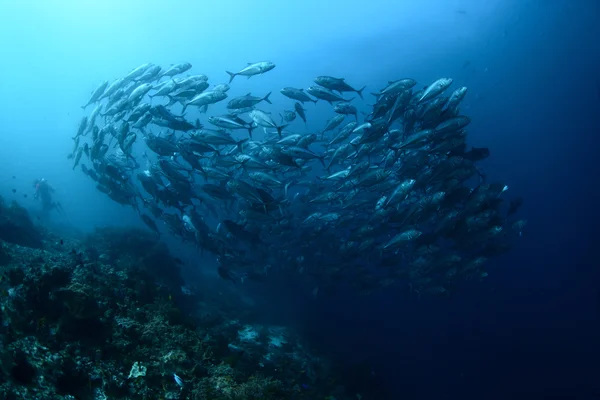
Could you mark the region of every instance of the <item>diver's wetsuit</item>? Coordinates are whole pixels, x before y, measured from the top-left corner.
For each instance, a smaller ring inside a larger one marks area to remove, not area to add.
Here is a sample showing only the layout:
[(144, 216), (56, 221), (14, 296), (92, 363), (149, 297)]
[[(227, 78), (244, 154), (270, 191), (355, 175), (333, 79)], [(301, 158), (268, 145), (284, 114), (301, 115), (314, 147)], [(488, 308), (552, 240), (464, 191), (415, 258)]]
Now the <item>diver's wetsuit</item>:
[(34, 199), (40, 199), (42, 204), (42, 214), (47, 215), (55, 208), (62, 212), (60, 204), (52, 201), (52, 197), (51, 193), (55, 190), (43, 179), (38, 181), (35, 185), (35, 192)]
[(40, 199), (42, 203), (42, 209), (46, 212), (50, 211), (54, 206), (52, 202), (51, 195), (52, 188), (45, 182), (39, 182), (36, 186), (36, 198)]

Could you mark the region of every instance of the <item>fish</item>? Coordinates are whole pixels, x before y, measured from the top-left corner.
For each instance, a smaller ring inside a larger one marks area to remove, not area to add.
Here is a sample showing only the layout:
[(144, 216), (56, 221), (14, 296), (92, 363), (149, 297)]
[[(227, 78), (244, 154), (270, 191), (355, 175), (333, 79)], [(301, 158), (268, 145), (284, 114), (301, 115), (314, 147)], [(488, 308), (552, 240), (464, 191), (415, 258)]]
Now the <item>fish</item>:
[(177, 64), (173, 65), (162, 73), (160, 77), (173, 77), (173, 76), (181, 74), (187, 71), (192, 68), (192, 65), (188, 62), (183, 62), (185, 63)]
[(331, 104), (334, 102), (349, 102), (353, 99), (346, 99), (334, 93), (330, 90), (319, 86), (312, 86), (307, 89), (307, 91), (309, 94), (317, 98), (328, 102)]
[(128, 82), (134, 80), (139, 77), (143, 75), (148, 69), (152, 67), (152, 63), (145, 63), (136, 68), (135, 68), (123, 78), (125, 82)]
[(77, 133), (74, 139), (78, 138), (83, 135), (86, 131), (88, 126), (88, 118), (87, 116), (83, 116), (81, 119), (79, 124)]
[(305, 93), (303, 89), (299, 89), (291, 87), (286, 87), (282, 89), (281, 88), (280, 93), (287, 97), (291, 99), (296, 100), (302, 103), (307, 102), (312, 102), (316, 104), (317, 100), (313, 99)]
[(294, 102), (294, 109), (296, 113), (297, 113), (304, 122), (306, 125), (306, 115), (305, 111), (306, 111), (300, 103), (296, 102), (295, 104)]
[(383, 247), (383, 249), (387, 249), (391, 247), (399, 247), (404, 245), (419, 238), (423, 233), (419, 231), (414, 229), (409, 229), (411, 230), (404, 231), (396, 235), (386, 243)]
[(162, 71), (162, 67), (161, 67), (157, 65), (150, 65), (144, 72), (141, 76), (140, 76), (135, 79), (139, 82), (151, 82), (156, 80), (160, 78), (160, 74)]
[(452, 118), (440, 123), (435, 127), (434, 131), (436, 135), (446, 134), (458, 131), (464, 128), (469, 125), (471, 121), (469, 117), (463, 116), (458, 116), (453, 118)]
[(228, 97), (226, 92), (220, 91), (207, 91), (209, 92), (204, 92), (196, 96), (184, 105), (182, 112), (183, 115), (188, 106), (192, 105), (200, 107), (210, 105), (226, 99)]
[(176, 374), (173, 374), (174, 379), (176, 383), (179, 387), (183, 388), (184, 384), (183, 380)]
[(358, 122), (357, 109), (357, 108), (351, 104), (346, 102), (338, 102), (334, 107), (334, 112), (345, 115), (354, 115), (355, 118)]
[(229, 129), (247, 129), (249, 133), (250, 139), (252, 136), (252, 132), (254, 128), (251, 124), (245, 123), (244, 121), (240, 121), (224, 116), (212, 116), (208, 118), (209, 123), (218, 127)]
[(404, 78), (399, 80), (393, 81), (389, 81), (387, 86), (382, 89), (378, 92), (373, 94), (374, 96), (379, 97), (385, 95), (390, 95), (397, 94), (403, 92), (412, 88), (416, 85), (416, 80), (409, 78)]
[(335, 116), (328, 121), (325, 127), (322, 132), (322, 135), (327, 132), (333, 130), (339, 126), (344, 120), (345, 119), (345, 115), (344, 114), (340, 114)]
[(432, 99), (440, 94), (448, 88), (452, 84), (453, 80), (450, 78), (440, 78), (428, 86), (424, 91), (417, 101), (419, 103)]
[(248, 63), (247, 66), (236, 73), (234, 73), (227, 71), (225, 72), (230, 76), (229, 85), (235, 77), (239, 75), (248, 77), (249, 78), (256, 75), (261, 75), (275, 68), (275, 63), (268, 61), (261, 61), (263, 62), (252, 63)]
[(356, 92), (362, 100), (363, 96), (362, 92), (367, 87), (365, 86), (358, 90), (353, 88), (345, 82), (345, 78), (337, 78), (329, 76), (318, 76), (314, 81), (316, 84), (333, 91), (338, 91), (339, 93), (350, 92)]
[[(73, 168), (91, 179), (100, 193), (120, 205), (135, 209), (146, 227), (160, 236), (159, 225), (166, 224), (168, 233), (214, 259), (217, 276), (235, 283), (240, 280), (270, 281), (267, 269), (276, 266), (285, 276), (301, 278), (308, 288), (343, 287), (367, 295), (396, 285), (418, 295), (437, 294), (448, 295), (461, 281), (486, 277), (489, 259), (509, 251), (513, 242), (525, 235), (527, 220), (521, 216), (523, 199), (517, 195), (504, 202), (508, 187), (501, 182), (489, 182), (481, 163), (490, 156), (490, 149), (479, 143), (482, 137), (470, 138), (471, 117), (461, 109), (473, 88), (460, 87), (447, 94), (452, 78), (440, 78), (423, 89), (415, 90), (416, 80), (407, 77), (391, 80), (374, 94), (374, 105), (363, 102), (364, 88), (356, 89), (343, 79), (320, 74), (314, 78), (315, 85), (304, 91), (284, 84), (280, 97), (249, 94), (229, 99), (226, 114), (215, 113), (210, 105), (224, 101), (231, 92), (229, 84), (214, 85), (207, 76), (193, 71), (191, 65), (179, 64), (166, 68), (148, 63), (126, 72), (89, 99), (95, 108), (81, 120), (69, 150)], [(236, 75), (255, 76), (273, 68), (254, 64), (234, 74), (229, 72), (230, 82)], [(304, 102), (329, 101), (308, 122)], [(204, 127), (189, 106), (195, 106), (212, 128)], [(273, 104), (273, 115), (255, 107), (264, 102)], [(305, 126), (291, 132), (295, 118), (303, 119)], [(357, 92), (356, 99), (345, 99), (342, 93)], [(281, 125), (274, 121), (275, 114), (281, 116)], [(153, 97), (167, 97), (158, 104)], [(292, 99), (293, 108), (284, 104)], [(188, 70), (189, 76), (177, 77)]]
[(146, 226), (154, 232), (160, 237), (160, 232), (157, 225), (156, 224), (152, 218), (146, 214), (142, 214), (141, 216), (142, 220), (146, 225)]
[(151, 114), (147, 113), (139, 117), (137, 121), (136, 120), (132, 126), (132, 127), (138, 129), (142, 129), (146, 126), (153, 120), (153, 116)]
[(197, 120), (195, 125), (189, 122), (182, 117), (176, 119), (172, 119), (152, 118), (152, 123), (161, 126), (177, 131), (187, 132), (203, 128), (202, 126)]
[(268, 92), (264, 97), (257, 97), (253, 96), (249, 93), (244, 96), (234, 98), (228, 102), (227, 107), (229, 109), (239, 109), (253, 107), (263, 101), (268, 102), (266, 103), (272, 104), (269, 98), (272, 92)]
[(217, 84), (219, 85), (215, 85), (215, 88), (214, 86), (213, 91), (220, 91), (225, 92), (229, 91), (230, 87), (228, 84)]
[(186, 89), (186, 88), (195, 87), (202, 85), (208, 81), (208, 77), (206, 75), (200, 74), (196, 74), (198, 75), (192, 75), (182, 79), (176, 81), (178, 89), (179, 88)]
[(106, 89), (108, 86), (108, 81), (106, 80), (101, 84), (93, 91), (89, 101), (84, 105), (80, 107), (85, 110), (89, 105), (97, 102), (104, 93)]
[(324, 160), (325, 156), (316, 154), (309, 150), (301, 147), (295, 146), (290, 146), (288, 147), (284, 147), (282, 150), (283, 153), (288, 155), (293, 158), (298, 159), (310, 160), (314, 159), (318, 159), (324, 167)]
[(215, 131), (201, 130), (200, 132), (190, 137), (192, 140), (197, 141), (214, 146), (233, 145), (237, 146), (241, 150), (243, 150), (242, 145), (250, 139), (245, 139), (237, 140), (233, 138), (230, 134), (224, 131)]
[(450, 111), (457, 113), (458, 107), (465, 96), (467, 92), (467, 87), (460, 87), (453, 92), (448, 100), (444, 106), (443, 111), (447, 112)]
[(105, 98), (109, 98), (125, 85), (126, 85), (127, 81), (123, 78), (119, 78), (111, 83), (98, 100), (101, 100)]
[(296, 112), (293, 110), (284, 110), (282, 115), (281, 113), (280, 115), (283, 123), (283, 121), (284, 121), (289, 123), (294, 121), (296, 118)]
[(236, 282), (232, 275), (230, 271), (224, 267), (220, 266), (218, 268), (218, 275), (224, 280), (228, 280), (234, 283), (235, 284)]
[(178, 86), (178, 83), (174, 80), (173, 79), (165, 82), (159, 87), (156, 86), (151, 89), (156, 90), (158, 90), (154, 93), (149, 95), (150, 98), (160, 96), (165, 96), (169, 94), (175, 90)]
[(275, 123), (269, 115), (263, 111), (255, 109), (249, 115), (250, 117), (256, 125), (269, 128), (275, 128), (280, 138), (282, 134), (282, 130), (288, 125), (283, 125), (279, 126)]
[(518, 197), (510, 201), (509, 207), (507, 211), (507, 217), (509, 217), (515, 214), (523, 204), (523, 199), (522, 197)]
[(79, 148), (76, 154), (74, 164), (72, 168), (73, 170), (76, 168), (80, 161), (83, 154), (83, 148)]
[[(350, 122), (343, 127), (334, 138), (333, 137), (329, 143), (327, 143), (327, 147), (329, 147), (341, 143), (347, 139), (353, 134), (355, 129), (358, 125), (357, 122)], [(343, 118), (338, 115), (339, 124), (335, 125), (333, 129), (343, 122)], [(333, 121), (334, 125), (337, 121)]]
[(135, 88), (135, 90), (131, 93), (127, 99), (127, 103), (132, 103), (137, 100), (142, 98), (144, 96), (152, 89), (152, 85), (148, 83), (144, 83)]

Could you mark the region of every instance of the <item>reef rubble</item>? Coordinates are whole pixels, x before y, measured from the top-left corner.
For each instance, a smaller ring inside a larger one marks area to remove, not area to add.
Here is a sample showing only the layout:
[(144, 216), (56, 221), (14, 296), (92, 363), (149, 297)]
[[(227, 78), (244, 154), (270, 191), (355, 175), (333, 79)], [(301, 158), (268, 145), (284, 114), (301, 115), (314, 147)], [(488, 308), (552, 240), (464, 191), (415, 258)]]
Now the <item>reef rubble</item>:
[(38, 237), (38, 241), (8, 241), (2, 236), (0, 244), (0, 399), (209, 399), (213, 400), (252, 399), (345, 399), (342, 388), (336, 383), (329, 362), (309, 352), (300, 338), (287, 328), (263, 326), (244, 319), (244, 314), (221, 308), (215, 295), (186, 290), (180, 271), (181, 263), (152, 233), (135, 229), (103, 228), (79, 238), (60, 238), (47, 231), (39, 230), (33, 224), (28, 228), (37, 232), (22, 237)]

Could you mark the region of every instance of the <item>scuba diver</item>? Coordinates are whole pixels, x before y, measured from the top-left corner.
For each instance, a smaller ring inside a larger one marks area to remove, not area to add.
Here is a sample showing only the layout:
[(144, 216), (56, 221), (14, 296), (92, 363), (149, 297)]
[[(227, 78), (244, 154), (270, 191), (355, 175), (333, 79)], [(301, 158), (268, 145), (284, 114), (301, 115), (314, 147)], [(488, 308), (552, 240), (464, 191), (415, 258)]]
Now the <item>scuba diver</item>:
[(34, 186), (35, 190), (34, 197), (35, 200), (40, 200), (42, 204), (42, 214), (47, 217), (53, 209), (55, 209), (64, 215), (64, 211), (60, 203), (52, 201), (52, 193), (54, 193), (54, 188), (48, 184), (47, 180), (43, 179), (36, 179), (34, 182)]

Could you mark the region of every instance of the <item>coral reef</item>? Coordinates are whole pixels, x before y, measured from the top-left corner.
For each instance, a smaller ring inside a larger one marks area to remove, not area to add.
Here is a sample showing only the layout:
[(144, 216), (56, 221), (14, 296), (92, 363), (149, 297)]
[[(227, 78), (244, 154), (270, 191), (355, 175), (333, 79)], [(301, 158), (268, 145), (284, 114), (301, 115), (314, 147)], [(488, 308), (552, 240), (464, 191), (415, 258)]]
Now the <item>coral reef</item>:
[[(184, 283), (180, 273), (180, 261), (173, 257), (166, 246), (150, 234), (138, 230), (102, 228), (82, 239), (68, 238), (56, 245), (40, 247), (38, 243), (56, 243), (56, 238), (51, 236), (17, 244), (0, 241), (0, 260), (5, 260), (0, 269), (0, 304), (2, 311), (0, 326), (0, 399), (192, 399), (231, 400), (242, 399), (323, 399), (333, 394), (332, 373), (325, 362), (306, 351), (298, 338), (284, 328), (266, 327), (235, 319), (233, 307), (222, 309), (209, 294), (198, 295), (182, 289)], [(343, 399), (343, 394), (336, 394), (336, 399)]]
[(0, 239), (11, 243), (18, 244), (29, 247), (42, 248), (42, 236), (40, 232), (33, 223), (27, 210), (14, 201), (7, 207), (6, 207), (2, 198), (0, 198)]

